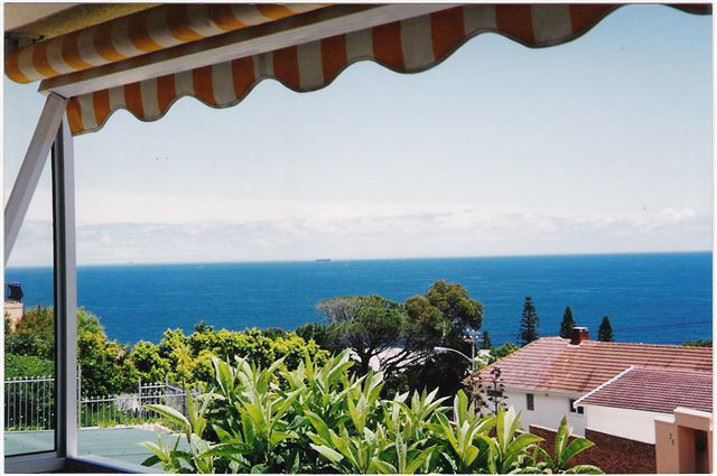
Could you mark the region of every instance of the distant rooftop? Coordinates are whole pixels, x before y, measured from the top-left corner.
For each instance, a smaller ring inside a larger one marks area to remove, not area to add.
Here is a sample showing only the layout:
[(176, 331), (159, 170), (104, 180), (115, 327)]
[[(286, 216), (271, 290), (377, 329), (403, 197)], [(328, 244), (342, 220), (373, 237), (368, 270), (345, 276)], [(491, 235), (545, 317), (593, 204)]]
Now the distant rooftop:
[(712, 413), (713, 406), (712, 385), (712, 372), (653, 368), (635, 368), (630, 369), (613, 380), (595, 390), (579, 400), (577, 404), (589, 405), (664, 413), (672, 413), (676, 407), (685, 407)]
[(479, 375), (486, 379), (493, 366), (498, 366), (502, 371), (503, 383), (508, 387), (527, 389), (561, 391), (579, 393), (588, 393), (633, 366), (712, 372), (712, 348), (643, 344), (613, 343), (586, 340), (577, 345), (570, 345), (570, 340), (557, 337), (547, 337), (537, 340), (481, 371)]

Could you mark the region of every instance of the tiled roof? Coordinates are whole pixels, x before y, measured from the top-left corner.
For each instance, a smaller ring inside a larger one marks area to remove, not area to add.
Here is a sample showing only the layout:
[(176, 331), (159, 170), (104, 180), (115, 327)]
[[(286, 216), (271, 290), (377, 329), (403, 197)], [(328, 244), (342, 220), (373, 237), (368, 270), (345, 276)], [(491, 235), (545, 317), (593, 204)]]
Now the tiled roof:
[(578, 404), (602, 406), (606, 407), (648, 411), (664, 413), (671, 413), (676, 407), (685, 407), (708, 412), (712, 412), (713, 403), (712, 392), (712, 372), (650, 368), (631, 368), (613, 380), (595, 390), (579, 400)]
[(569, 345), (569, 340), (558, 337), (546, 337), (533, 342), (481, 371), (479, 375), (487, 379), (493, 365), (501, 368), (503, 382), (506, 386), (527, 389), (563, 391), (584, 394), (593, 390), (632, 366), (643, 366), (712, 372), (712, 348), (640, 344), (612, 343), (593, 341), (586, 341), (577, 346)]

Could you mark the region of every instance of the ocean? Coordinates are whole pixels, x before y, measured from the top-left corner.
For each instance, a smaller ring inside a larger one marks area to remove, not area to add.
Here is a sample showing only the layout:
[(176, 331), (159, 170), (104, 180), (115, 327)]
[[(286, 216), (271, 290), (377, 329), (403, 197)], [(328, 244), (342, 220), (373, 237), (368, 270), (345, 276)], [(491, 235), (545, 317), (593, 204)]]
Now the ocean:
[[(219, 328), (241, 330), (251, 327), (280, 327), (290, 331), (307, 322), (322, 322), (323, 318), (316, 308), (318, 301), (338, 296), (376, 294), (399, 301), (424, 293), (435, 280), (443, 280), (463, 284), (485, 307), (484, 331), (488, 329), (494, 344), (515, 341), (525, 295), (533, 297), (540, 319), (540, 335), (557, 335), (565, 306), (571, 305), (578, 325), (588, 326), (593, 337), (603, 316), (609, 315), (618, 341), (673, 344), (712, 336), (712, 253), (688, 253), (415, 259), (308, 262), (90, 266), (80, 267), (78, 273), (78, 303), (100, 317), (109, 337), (128, 344), (143, 340), (157, 342), (167, 328), (181, 328), (188, 332), (201, 320)], [(16, 268), (6, 270), (6, 280), (22, 282), (26, 306), (52, 305), (52, 276), (49, 268)]]

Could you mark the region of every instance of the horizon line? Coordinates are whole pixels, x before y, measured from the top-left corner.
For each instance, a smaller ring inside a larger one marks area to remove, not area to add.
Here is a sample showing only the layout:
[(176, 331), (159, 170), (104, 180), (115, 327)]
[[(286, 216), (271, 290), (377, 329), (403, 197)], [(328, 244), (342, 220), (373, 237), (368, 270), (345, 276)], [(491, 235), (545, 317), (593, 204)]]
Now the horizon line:
[[(76, 268), (135, 266), (171, 266), (194, 265), (243, 264), (283, 264), (316, 263), (328, 264), (323, 260), (330, 262), (397, 261), (432, 260), (446, 259), (448, 260), (475, 259), (515, 258), (568, 257), (611, 256), (640, 255), (694, 254), (714, 253), (710, 248), (705, 250), (642, 251), (591, 252), (581, 253), (508, 254), (482, 255), (440, 256), (426, 256), (379, 258), (340, 258), (324, 257), (309, 259), (266, 260), (216, 261), (187, 261), (165, 262), (127, 262), (78, 264)], [(52, 265), (29, 265), (6, 267), (4, 271), (19, 269), (33, 269), (52, 268)]]

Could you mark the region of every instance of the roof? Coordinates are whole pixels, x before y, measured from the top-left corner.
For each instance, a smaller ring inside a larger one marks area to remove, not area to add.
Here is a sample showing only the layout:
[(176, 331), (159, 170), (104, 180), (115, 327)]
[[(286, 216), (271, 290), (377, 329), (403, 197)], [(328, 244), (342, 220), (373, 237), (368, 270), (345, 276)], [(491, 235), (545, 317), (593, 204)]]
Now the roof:
[(503, 382), (505, 386), (526, 389), (561, 391), (582, 394), (590, 392), (632, 366), (650, 367), (712, 372), (712, 348), (643, 344), (613, 343), (594, 341), (586, 341), (577, 346), (570, 345), (569, 340), (558, 337), (547, 337), (535, 341), (484, 369), (478, 374), (483, 378), (487, 378), (492, 367), (497, 366), (501, 369)]
[(631, 368), (613, 380), (591, 392), (577, 402), (577, 404), (598, 406), (665, 413), (671, 413), (676, 407), (685, 407), (708, 412), (712, 412), (713, 405), (712, 388), (712, 374), (708, 372), (651, 368)]

